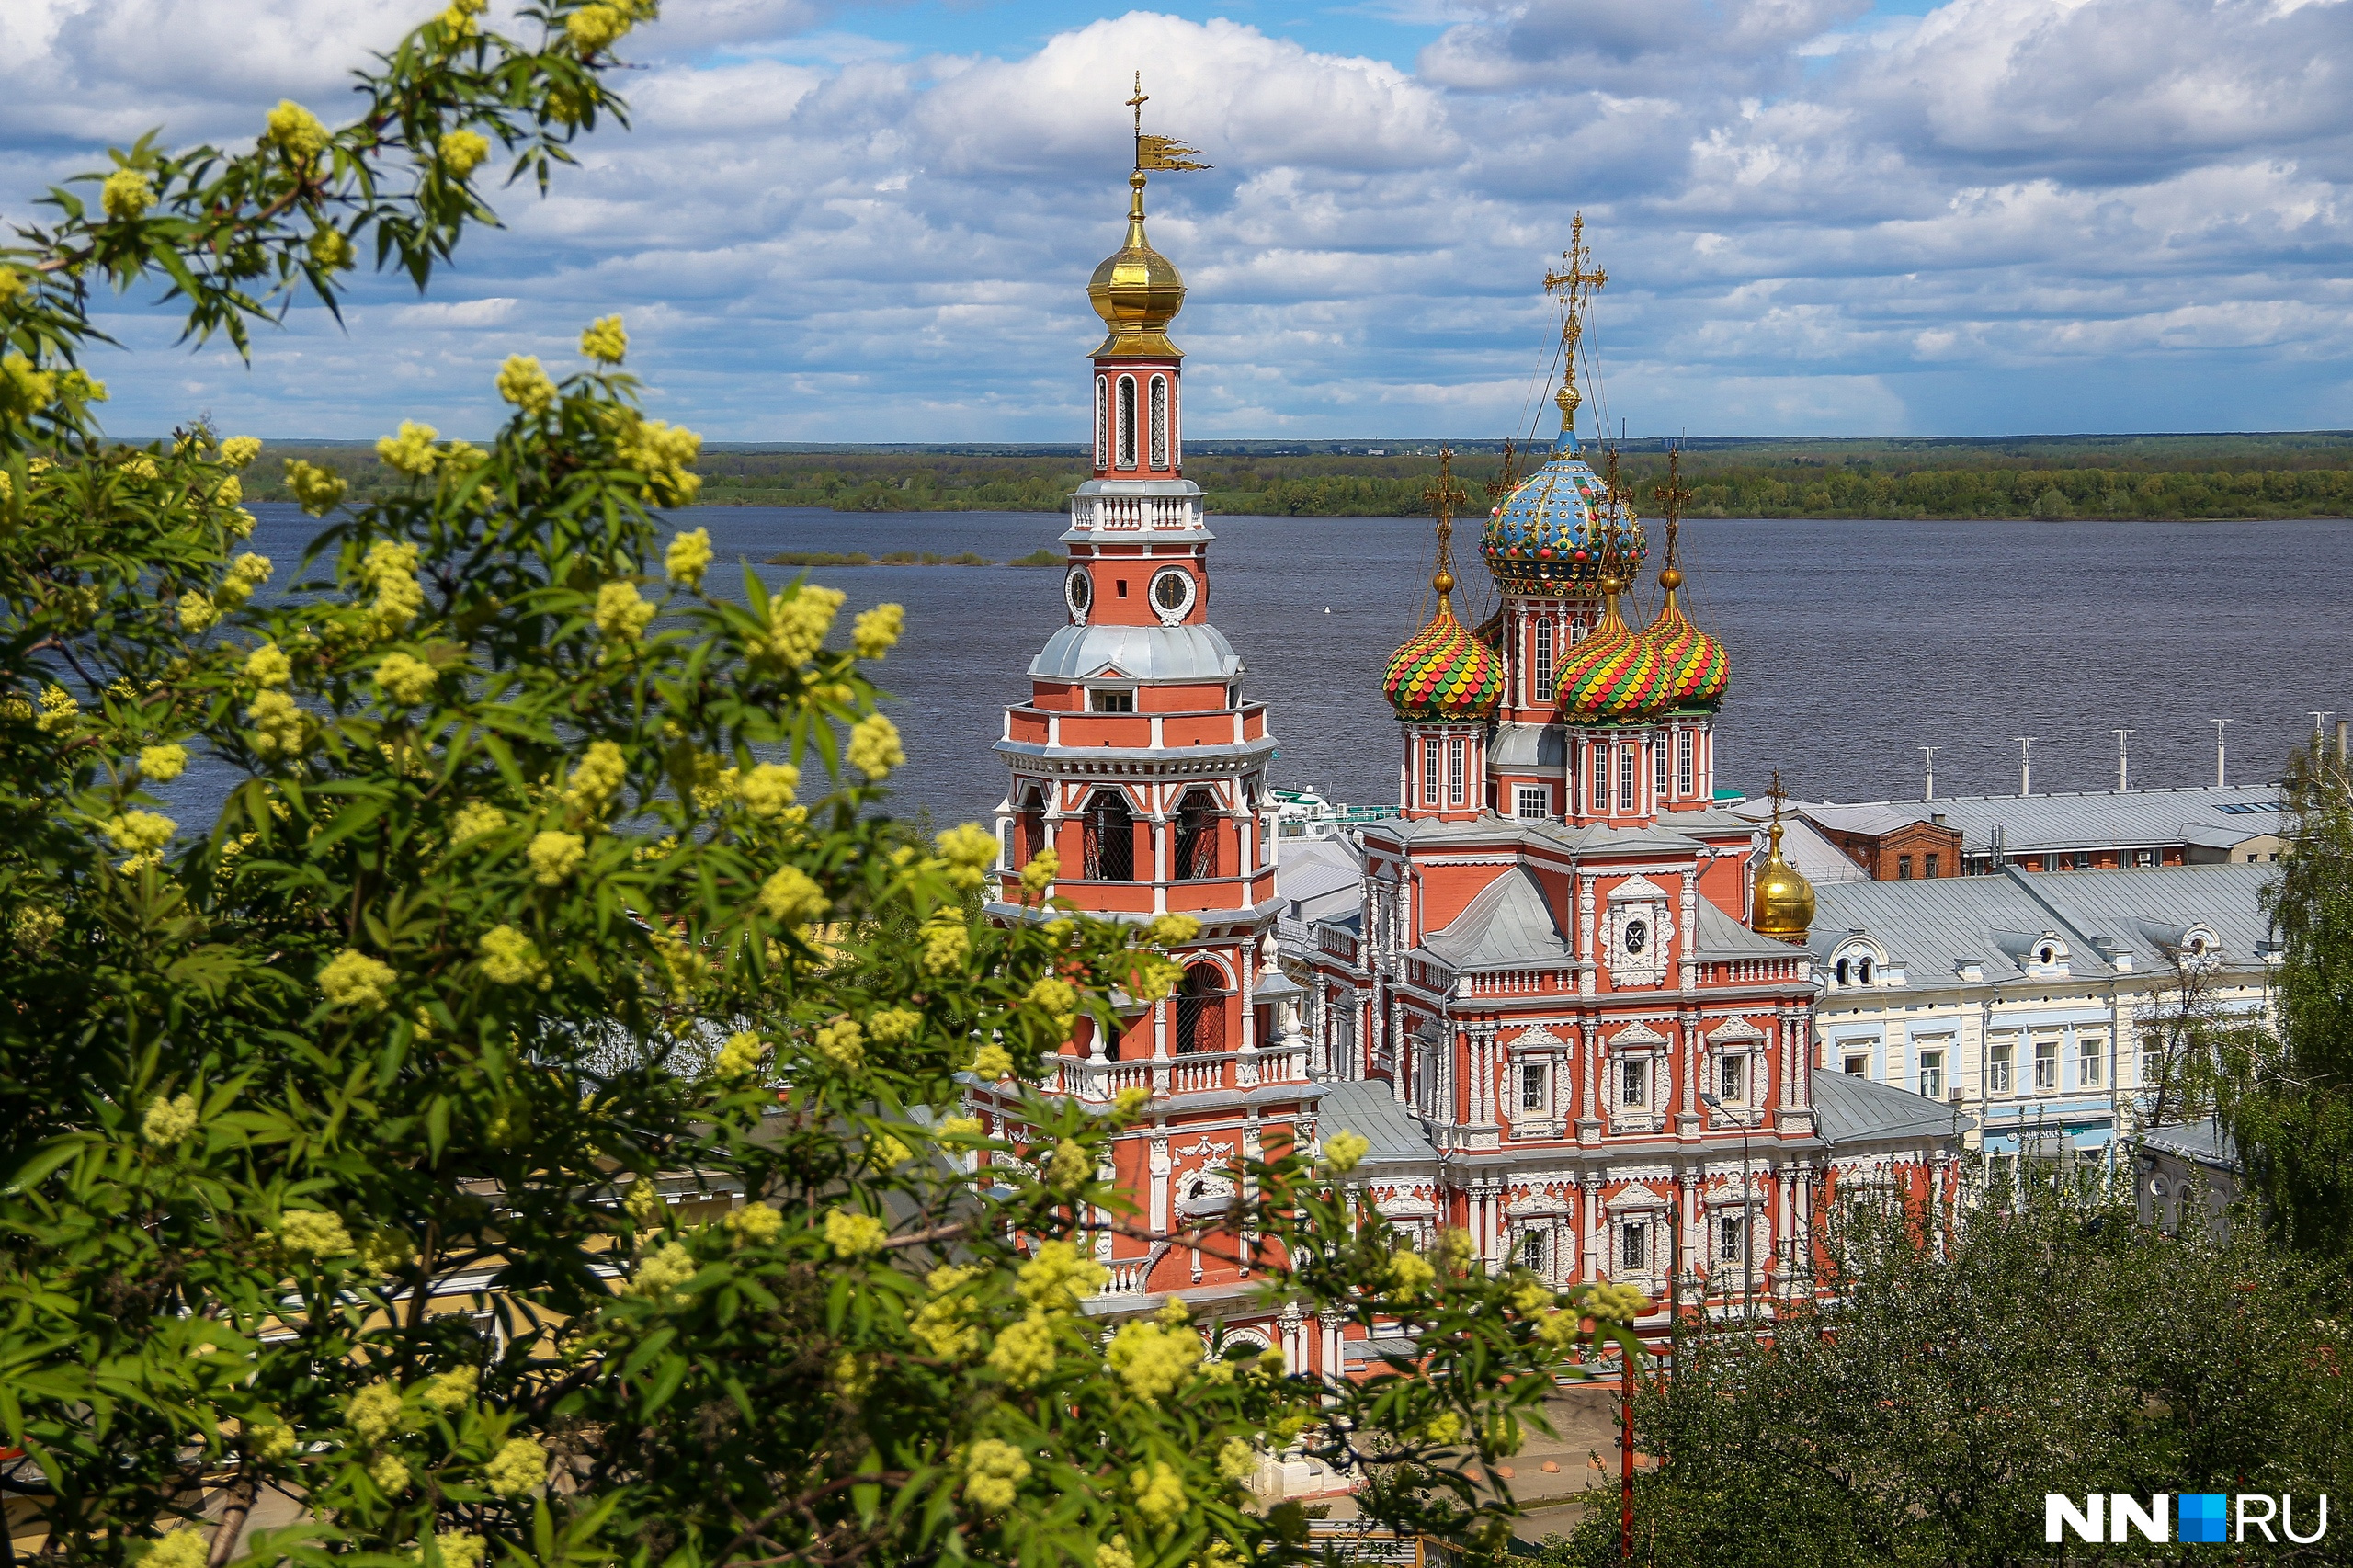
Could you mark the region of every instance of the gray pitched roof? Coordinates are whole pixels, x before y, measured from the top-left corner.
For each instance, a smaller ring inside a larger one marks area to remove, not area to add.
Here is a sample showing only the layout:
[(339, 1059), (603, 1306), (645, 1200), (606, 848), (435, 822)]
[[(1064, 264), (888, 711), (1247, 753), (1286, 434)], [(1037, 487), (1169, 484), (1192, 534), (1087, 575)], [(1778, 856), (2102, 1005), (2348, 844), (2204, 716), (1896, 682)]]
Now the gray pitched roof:
[[(1961, 833), (1963, 853), (1983, 854), (1990, 850), (1993, 829), (2003, 827), (2006, 848), (2012, 853), (2109, 846), (2155, 846), (2186, 842), (2222, 846), (2281, 831), (2277, 785), (1940, 798), (1928, 801), (1885, 801), (1842, 804), (1792, 802), (1791, 809), (1829, 826), (1880, 833), (1905, 823), (1938, 817)], [(1769, 812), (1769, 802), (1745, 802), (1743, 812), (1759, 817)]]
[(2215, 1169), (2235, 1172), (2241, 1167), (2235, 1144), (2213, 1117), (2209, 1117), (2191, 1123), (2143, 1129), (2133, 1142), (2184, 1160)]
[(2048, 930), (2069, 949), (2069, 974), (2078, 979), (2123, 972), (2102, 950), (2130, 952), (2133, 972), (2166, 969), (2176, 961), (2165, 943), (2194, 923), (2212, 928), (2220, 943), (2219, 960), (2234, 967), (2256, 967), (2269, 930), (2259, 896), (2278, 869), (2265, 865), (2235, 863), (2193, 867), (2038, 874), (2009, 868), (1992, 875), (1927, 880), (1834, 883), (1817, 887), (1817, 911), (1807, 946), (1817, 959), (1825, 960), (1850, 931), (1862, 930), (1926, 979), (1960, 962), (1982, 963), (1986, 980), (2017, 979), (2029, 941)]
[(1878, 1084), (1861, 1076), (1818, 1071), (1811, 1077), (1817, 1131), (1834, 1151), (1855, 1144), (1915, 1139), (1923, 1136), (1958, 1138), (1968, 1119), (1938, 1102), (1892, 1085)]
[(1327, 1084), (1318, 1109), (1319, 1138), (1326, 1142), (1338, 1131), (1351, 1131), (1368, 1140), (1371, 1147), (1362, 1162), (1367, 1165), (1406, 1160), (1426, 1161), (1434, 1157), (1436, 1152), (1421, 1126), (1394, 1097), (1387, 1084), (1374, 1081), (1350, 1081)]
[(1443, 930), (1424, 937), (1423, 949), (1454, 970), (1565, 964), (1574, 955), (1555, 919), (1541, 885), (1529, 869), (1515, 865), (1481, 890)]
[(1790, 957), (1795, 950), (1790, 944), (1758, 934), (1704, 897), (1699, 902), (1695, 954), (1701, 959), (1728, 959), (1756, 957)]

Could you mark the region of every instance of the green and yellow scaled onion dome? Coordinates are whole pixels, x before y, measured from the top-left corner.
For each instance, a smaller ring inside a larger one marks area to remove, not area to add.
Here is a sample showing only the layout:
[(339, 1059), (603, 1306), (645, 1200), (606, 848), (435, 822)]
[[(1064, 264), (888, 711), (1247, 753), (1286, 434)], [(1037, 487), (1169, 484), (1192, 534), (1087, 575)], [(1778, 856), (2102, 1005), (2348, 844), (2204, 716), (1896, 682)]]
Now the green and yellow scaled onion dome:
[(1461, 624), (1453, 612), (1449, 597), (1456, 579), (1442, 567), (1432, 580), (1439, 597), (1438, 609), (1429, 621), (1393, 653), (1385, 670), (1384, 692), (1401, 722), (1483, 721), (1494, 713), (1503, 694), (1503, 665), (1499, 655)]
[(1601, 578), (1604, 605), (1603, 618), (1592, 633), (1574, 646), (1562, 665), (1555, 690), (1564, 722), (1580, 725), (1601, 726), (1637, 722), (1658, 712), (1663, 696), (1663, 671), (1657, 650), (1645, 633), (1631, 632), (1621, 619), (1618, 599), (1623, 585), (1615, 574)]
[[(1565, 426), (1551, 457), (1495, 507), (1482, 532), (1481, 551), (1501, 590), (1509, 594), (1562, 596), (1591, 592), (1603, 576), (1608, 507), (1607, 485), (1582, 457), (1573, 432)], [(1640, 524), (1628, 514), (1621, 517), (1618, 565), (1621, 581), (1631, 576), (1647, 551)]]
[(1720, 710), (1729, 680), (1729, 658), (1722, 643), (1691, 622), (1678, 605), (1677, 589), (1685, 578), (1674, 564), (1670, 563), (1659, 575), (1665, 598), (1658, 615), (1641, 637), (1649, 644), (1659, 668), (1659, 712), (1713, 712)]

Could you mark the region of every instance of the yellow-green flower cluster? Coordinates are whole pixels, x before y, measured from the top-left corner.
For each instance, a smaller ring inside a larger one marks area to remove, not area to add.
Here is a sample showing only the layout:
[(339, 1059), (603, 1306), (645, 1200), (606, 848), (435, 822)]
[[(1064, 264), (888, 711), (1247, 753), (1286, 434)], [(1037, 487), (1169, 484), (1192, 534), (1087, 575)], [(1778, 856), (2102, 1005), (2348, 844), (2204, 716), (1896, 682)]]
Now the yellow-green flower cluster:
[(635, 1294), (683, 1305), (691, 1298), (680, 1289), (696, 1275), (699, 1267), (688, 1250), (678, 1242), (668, 1242), (640, 1262), (630, 1287)]
[(969, 1445), (965, 1457), (965, 1496), (983, 1514), (998, 1514), (1010, 1510), (1017, 1497), (1018, 1483), (1031, 1475), (1031, 1466), (1014, 1445), (996, 1439), (981, 1438)]
[(1054, 1240), (1042, 1244), (1036, 1254), (1017, 1274), (1016, 1293), (1034, 1309), (1051, 1312), (1076, 1312), (1083, 1301), (1097, 1293), (1108, 1278), (1108, 1270), (1101, 1264), (1081, 1253), (1076, 1244), (1067, 1240)]
[(655, 614), (655, 606), (642, 598), (633, 582), (618, 578), (600, 585), (592, 618), (600, 633), (609, 641), (625, 643), (638, 641)]
[(509, 357), (504, 363), (495, 380), (496, 389), (503, 399), (534, 416), (545, 414), (555, 403), (559, 391), (535, 357), (517, 355)]
[(627, 352), (628, 341), (622, 317), (617, 314), (597, 319), (584, 331), (578, 345), (583, 356), (602, 364), (616, 365), (622, 361)]
[(751, 1202), (728, 1213), (722, 1221), (722, 1226), (741, 1242), (762, 1246), (772, 1242), (783, 1229), (783, 1216), (778, 1210), (763, 1202)]
[(219, 450), (220, 460), (232, 469), (242, 470), (249, 466), (260, 453), (264, 444), (259, 438), (251, 437), (232, 437), (222, 441)]
[(443, 1568), (479, 1568), (485, 1555), (485, 1540), (481, 1535), (457, 1529), (445, 1529), (435, 1532), (433, 1542)]
[(460, 129), (445, 133), (438, 143), (438, 161), (453, 178), (463, 180), (489, 156), (490, 145), (486, 138), (476, 131)]
[(176, 829), (176, 823), (162, 814), (142, 811), (131, 811), (116, 815), (105, 823), (103, 831), (118, 847), (134, 855), (142, 855), (159, 850), (169, 842)]
[(167, 1098), (159, 1095), (151, 1101), (142, 1119), (141, 1135), (143, 1142), (153, 1147), (169, 1147), (180, 1143), (197, 1127), (199, 1109), (192, 1095), (184, 1094)]
[(885, 715), (875, 712), (853, 724), (845, 757), (849, 765), (877, 783), (906, 761), (905, 753), (894, 723)]
[(774, 820), (781, 816), (794, 801), (800, 777), (800, 769), (790, 765), (763, 763), (756, 766), (738, 778), (736, 792), (751, 814), (762, 820)]
[(342, 501), (347, 490), (347, 482), (334, 471), (301, 460), (290, 459), (285, 461), (286, 481), (290, 490), (306, 513), (313, 516), (322, 516)]
[(813, 1041), (819, 1054), (835, 1066), (846, 1071), (855, 1071), (864, 1064), (864, 1032), (858, 1020), (846, 1017), (838, 1017), (820, 1026), (813, 1032)]
[(821, 649), (845, 596), (838, 590), (804, 582), (793, 591), (770, 600), (767, 636), (753, 646), (750, 652), (789, 667), (804, 663)]
[(949, 1265), (932, 1270), (925, 1279), (929, 1297), (910, 1320), (910, 1334), (933, 1358), (949, 1362), (963, 1361), (978, 1348), (983, 1332), (972, 1320), (972, 1302), (962, 1288), (986, 1273), (981, 1267)]
[(560, 830), (544, 830), (536, 835), (525, 852), (538, 886), (557, 887), (572, 878), (585, 858), (585, 844), (581, 835)]
[(671, 582), (691, 588), (699, 586), (713, 557), (708, 528), (698, 528), (675, 534), (666, 550), (665, 559), (665, 573)]
[(132, 168), (118, 168), (103, 181), (100, 193), (102, 209), (109, 219), (119, 222), (135, 222), (151, 208), (155, 199), (155, 193), (145, 173)]
[(373, 599), (368, 608), (368, 632), (377, 639), (392, 638), (406, 629), (425, 607), (423, 589), (414, 573), (420, 554), (415, 543), (381, 540), (372, 542), (357, 573), (363, 585), (373, 592)]
[(896, 603), (884, 603), (858, 615), (853, 622), (853, 648), (859, 658), (881, 659), (894, 646), (904, 631), (904, 608)]
[(947, 974), (962, 967), (970, 954), (970, 934), (959, 911), (944, 910), (927, 919), (918, 932), (923, 949), (922, 966), (926, 972), (935, 976)]
[(1030, 895), (1042, 897), (1059, 877), (1059, 856), (1052, 847), (1043, 847), (1032, 856), (1023, 867), (1020, 875), (1023, 887)]
[(1033, 1387), (1051, 1372), (1058, 1356), (1054, 1321), (1044, 1313), (1032, 1313), (1001, 1330), (987, 1358), (989, 1365), (1008, 1386), (1021, 1390)]
[(253, 649), (244, 663), (243, 673), (245, 678), (259, 687), (269, 688), (286, 686), (291, 680), (291, 664), (287, 654), (275, 642), (265, 642)]
[(462, 806), (452, 819), (450, 839), (453, 846), (506, 826), (506, 817), (499, 808), (487, 802), (472, 801)]
[(438, 438), (438, 428), (418, 422), (403, 420), (396, 435), (378, 438), (375, 449), (381, 460), (396, 471), (415, 477), (426, 476), (432, 473), (440, 458), (434, 444)]
[(528, 1438), (512, 1438), (506, 1441), (484, 1467), (484, 1479), (494, 1492), (502, 1496), (513, 1497), (527, 1494), (545, 1482), (548, 1471), (547, 1451)]
[[(274, 568), (270, 559), (253, 552), (244, 552), (233, 559), (227, 573), (213, 592), (211, 601), (220, 610), (228, 611), (241, 608), (261, 585), (268, 582)], [(182, 620), (186, 624), (187, 613), (183, 610)]]
[(921, 1028), (923, 1015), (911, 1009), (892, 1008), (876, 1012), (867, 1020), (869, 1035), (877, 1044), (896, 1045), (914, 1039)]
[(342, 270), (352, 265), (354, 252), (348, 237), (332, 226), (322, 226), (314, 231), (307, 243), (307, 249), (313, 265), (327, 271)]
[(1630, 1324), (1653, 1310), (1653, 1303), (1641, 1289), (1629, 1284), (1604, 1283), (1593, 1288), (1589, 1301), (1589, 1310), (1597, 1319)]
[(1132, 1320), (1121, 1325), (1112, 1339), (1108, 1357), (1110, 1368), (1134, 1397), (1155, 1403), (1181, 1384), (1203, 1358), (1199, 1335), (1180, 1324), (1173, 1327), (1144, 1320)]
[(397, 977), (390, 965), (353, 949), (345, 949), (321, 969), (316, 982), (330, 1006), (340, 1007), (355, 1007), (367, 1012), (380, 1011), (389, 1004), (389, 990)]
[(550, 983), (546, 963), (530, 939), (510, 926), (500, 925), (484, 933), (478, 942), (485, 978), (497, 984)]
[(290, 1256), (322, 1260), (350, 1255), (354, 1250), (353, 1242), (342, 1219), (334, 1213), (305, 1210), (290, 1210), (282, 1215), (275, 1234), (280, 1250)]
[(293, 757), (308, 750), (312, 728), (291, 697), (282, 690), (267, 688), (258, 692), (253, 703), (245, 709), (245, 718), (255, 726), (248, 738), (256, 755), (266, 758), (278, 756)]
[(1184, 1514), (1187, 1500), (1182, 1480), (1174, 1468), (1164, 1461), (1154, 1460), (1131, 1472), (1129, 1483), (1139, 1513), (1156, 1529), (1165, 1529)]
[(137, 1568), (203, 1568), (208, 1560), (209, 1545), (201, 1530), (195, 1528), (183, 1528), (170, 1531), (156, 1540), (133, 1560)]
[(988, 869), (994, 864), (999, 852), (996, 836), (976, 824), (965, 823), (936, 835), (935, 846), (947, 864), (949, 880), (961, 889), (977, 889), (984, 883)]
[(763, 883), (760, 897), (761, 908), (770, 918), (792, 926), (814, 923), (827, 912), (830, 903), (816, 882), (797, 868), (788, 865), (779, 869)]
[(563, 798), (570, 803), (601, 815), (618, 797), (627, 779), (626, 756), (616, 743), (605, 739), (592, 742), (568, 777)]
[(290, 100), (283, 100), (268, 113), (262, 144), (280, 150), (290, 162), (299, 165), (309, 164), (328, 147), (331, 135), (317, 117), (302, 106)]
[(835, 1207), (828, 1211), (824, 1231), (825, 1242), (839, 1256), (851, 1257), (867, 1256), (881, 1249), (888, 1240), (888, 1229), (880, 1220), (866, 1214)]
[(1402, 1247), (1392, 1255), (1385, 1271), (1386, 1279), (1394, 1294), (1403, 1299), (1413, 1299), (1428, 1290), (1438, 1278), (1436, 1269), (1427, 1260), (1409, 1247)]
[(624, 464), (645, 475), (648, 497), (667, 505), (690, 505), (699, 492), (701, 480), (688, 468), (699, 457), (701, 437), (688, 429), (669, 426), (665, 421), (632, 418), (616, 438), (616, 454)]
[(378, 663), (374, 676), (377, 685), (390, 701), (404, 707), (416, 705), (431, 694), (438, 680), (438, 674), (430, 664), (405, 653), (393, 652)]
[(1237, 1483), (1246, 1481), (1256, 1471), (1259, 1457), (1250, 1443), (1242, 1437), (1228, 1437), (1220, 1448), (1216, 1461), (1217, 1471), (1223, 1480)]
[(736, 1078), (750, 1074), (757, 1067), (765, 1052), (765, 1043), (756, 1033), (739, 1031), (729, 1036), (715, 1057), (713, 1069), (722, 1078)]
[(417, 1256), (415, 1242), (404, 1233), (392, 1228), (381, 1228), (368, 1233), (359, 1244), (359, 1257), (363, 1268), (375, 1275), (387, 1275), (406, 1267), (415, 1262)]
[(1353, 1170), (1370, 1150), (1370, 1141), (1354, 1131), (1344, 1129), (1323, 1142), (1323, 1162), (1328, 1172), (1336, 1175), (1344, 1175)]

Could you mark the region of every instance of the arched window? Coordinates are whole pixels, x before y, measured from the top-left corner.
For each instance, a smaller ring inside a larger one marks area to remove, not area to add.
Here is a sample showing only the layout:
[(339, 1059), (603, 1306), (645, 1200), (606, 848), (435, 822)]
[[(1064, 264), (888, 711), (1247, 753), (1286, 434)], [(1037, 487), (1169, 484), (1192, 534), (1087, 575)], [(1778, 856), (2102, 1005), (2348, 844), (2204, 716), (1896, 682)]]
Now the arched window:
[(1836, 983), (1842, 986), (1850, 983), (1850, 960), (1843, 958), (1838, 960), (1836, 968)]
[(1043, 798), (1040, 791), (1032, 788), (1024, 797), (1018, 812), (1017, 850), (1017, 866), (1025, 866), (1045, 848), (1046, 832)]
[(1550, 701), (1552, 696), (1555, 653), (1555, 628), (1549, 617), (1536, 620), (1533, 632), (1534, 690), (1530, 696), (1538, 706)]
[(1095, 411), (1095, 444), (1094, 465), (1099, 471), (1107, 466), (1110, 447), (1108, 423), (1109, 419), (1108, 378), (1098, 374), (1096, 384)]
[(1221, 973), (1214, 965), (1199, 962), (1187, 970), (1177, 1001), (1176, 1050), (1180, 1055), (1229, 1050), (1226, 1029), (1226, 994), (1222, 988)]
[(1872, 978), (1872, 960), (1867, 956), (1859, 960), (1858, 968), (1859, 983), (1864, 985), (1871, 984)]
[(1134, 881), (1134, 838), (1132, 815), (1123, 793), (1108, 790), (1097, 793), (1089, 801), (1084, 819), (1084, 842), (1085, 877), (1096, 881)]
[(1168, 468), (1169, 436), (1168, 380), (1165, 376), (1156, 375), (1151, 378), (1149, 403), (1149, 442), (1150, 466), (1154, 469)]
[(1176, 817), (1173, 874), (1176, 880), (1206, 880), (1218, 876), (1218, 818), (1215, 797), (1205, 789), (1189, 791), (1180, 804)]
[(1136, 431), (1136, 384), (1133, 376), (1120, 376), (1117, 384), (1117, 467), (1130, 470), (1136, 466), (1137, 436)]

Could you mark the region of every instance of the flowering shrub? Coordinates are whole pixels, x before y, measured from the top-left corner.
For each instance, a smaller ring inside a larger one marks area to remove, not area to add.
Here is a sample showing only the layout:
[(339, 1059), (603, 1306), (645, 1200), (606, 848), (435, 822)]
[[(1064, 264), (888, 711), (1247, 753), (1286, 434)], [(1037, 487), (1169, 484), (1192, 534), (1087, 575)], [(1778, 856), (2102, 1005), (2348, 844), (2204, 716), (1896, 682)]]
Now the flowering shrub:
[[(710, 541), (649, 511), (692, 496), (698, 438), (642, 416), (619, 318), (592, 324), (574, 367), (509, 358), (495, 383), (512, 415), (483, 449), (406, 420), (379, 448), (405, 487), (351, 512), (335, 474), (290, 463), (290, 488), (322, 525), (278, 597), (234, 479), (261, 451), (199, 427), (129, 455), (94, 431), (85, 280), (171, 278), (194, 339), (231, 338), (298, 290), (335, 299), (354, 254), (381, 254), (422, 282), (478, 220), (491, 153), (543, 176), (613, 103), (598, 76), (649, 3), (526, 7), (535, 44), (490, 32), (482, 5), (456, 0), (388, 55), (361, 119), (334, 130), (296, 104), (257, 116), (249, 151), (137, 149), (0, 264), (0, 1437), (61, 1483), (40, 1508), (61, 1562), (546, 1564), (972, 1560), (1141, 1568), (1301, 1554), (1301, 1511), (1245, 1506), (1256, 1455), (1300, 1442), (1341, 1467), (1424, 1466), (1436, 1490), (1382, 1493), (1383, 1517), (1468, 1540), (1509, 1509), (1492, 1468), (1551, 1384), (1576, 1301), (1445, 1255), (1415, 1270), (1334, 1182), (1348, 1162), (1281, 1150), (1236, 1175), (1250, 1198), (1194, 1243), (1251, 1249), (1267, 1301), (1416, 1330), (1426, 1359), (1356, 1382), (1319, 1379), (1173, 1307), (1102, 1330), (1097, 1236), (1141, 1223), (1104, 1176), (1106, 1139), (1151, 1110), (1140, 1091), (1106, 1108), (1019, 1089), (1084, 1017), (1111, 1027), (1110, 994), (1165, 994), (1194, 923), (1097, 924), (1051, 901), (1051, 856), (1031, 860), (1019, 919), (982, 918), (996, 839), (976, 825), (923, 839), (885, 813), (880, 785), (907, 756), (870, 676), (906, 629), (897, 607), (867, 607), (835, 637), (843, 594), (813, 583), (710, 585)], [(199, 763), (228, 786), (210, 822), (166, 815), (153, 792)], [(989, 1128), (961, 1112), (973, 1076), (1019, 1095), (1017, 1117)], [(245, 1529), (264, 1487), (294, 1498), (302, 1524)]]

